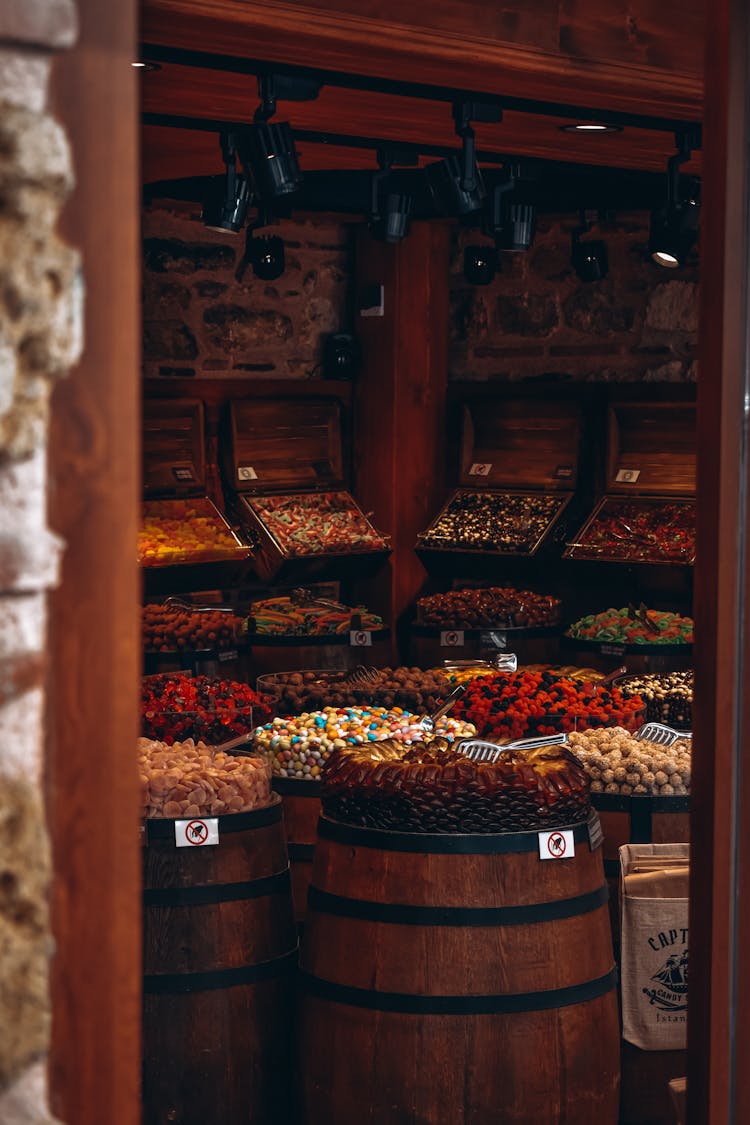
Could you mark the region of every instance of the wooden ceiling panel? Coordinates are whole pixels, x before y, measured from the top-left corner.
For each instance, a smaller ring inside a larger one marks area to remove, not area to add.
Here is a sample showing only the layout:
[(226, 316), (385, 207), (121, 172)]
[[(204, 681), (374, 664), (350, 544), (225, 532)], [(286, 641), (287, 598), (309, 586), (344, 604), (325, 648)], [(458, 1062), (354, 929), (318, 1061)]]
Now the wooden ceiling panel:
[(390, 79), (401, 78), (415, 82), (544, 100), (565, 100), (576, 104), (690, 119), (701, 118), (704, 0), (517, 0), (507, 0), (501, 5), (469, 0), (338, 0), (146, 0), (141, 18), (144, 42)]
[[(295, 129), (452, 148), (458, 148), (449, 103), (327, 85), (315, 101), (279, 103), (278, 120), (289, 120)], [(560, 132), (567, 119), (508, 111), (500, 124), (476, 124), (477, 147), (488, 151), (569, 162), (658, 171), (663, 169), (675, 145), (671, 134), (628, 126), (620, 133), (580, 135)], [(144, 112), (213, 120), (249, 122), (258, 101), (255, 76), (164, 63), (162, 70), (142, 72)], [(149, 126), (144, 139), (144, 181), (205, 173), (206, 167), (222, 171), (217, 135), (179, 129), (177, 137), (165, 139), (162, 127)], [(299, 147), (303, 165), (311, 170), (375, 167), (372, 151), (304, 143)], [(175, 172), (168, 172), (169, 160), (174, 160)]]

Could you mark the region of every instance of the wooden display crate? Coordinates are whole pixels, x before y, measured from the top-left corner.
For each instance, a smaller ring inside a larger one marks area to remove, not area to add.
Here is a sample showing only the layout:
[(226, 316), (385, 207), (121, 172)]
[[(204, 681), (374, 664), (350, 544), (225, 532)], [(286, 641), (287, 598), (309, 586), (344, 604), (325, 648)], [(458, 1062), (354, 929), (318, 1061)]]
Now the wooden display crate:
[[(230, 403), (227, 440), (224, 444), (224, 469), (233, 494), (232, 509), (252, 545), (254, 566), (263, 580), (294, 581), (344, 573), (351, 567), (360, 575), (365, 568), (378, 566), (390, 553), (388, 540), (377, 532), (345, 486), (345, 465), (341, 403), (334, 398), (243, 400)], [(288, 535), (280, 521), (273, 519), (273, 508), (285, 498), (302, 506), (309, 500), (312, 526), (318, 518), (314, 510), (316, 501), (324, 501), (359, 524), (372, 539), (370, 543), (343, 548), (334, 546), (328, 551), (303, 548)]]

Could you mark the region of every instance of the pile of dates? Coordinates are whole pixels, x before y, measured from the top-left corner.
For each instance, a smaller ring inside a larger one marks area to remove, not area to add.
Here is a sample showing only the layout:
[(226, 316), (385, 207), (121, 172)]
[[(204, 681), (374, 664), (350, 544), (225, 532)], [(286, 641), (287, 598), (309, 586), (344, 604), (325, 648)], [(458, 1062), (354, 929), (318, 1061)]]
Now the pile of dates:
[(532, 552), (564, 502), (559, 496), (532, 493), (478, 492), (459, 490), (421, 539), (422, 545), (426, 547), (459, 550), (478, 550), (511, 553), (527, 553)]

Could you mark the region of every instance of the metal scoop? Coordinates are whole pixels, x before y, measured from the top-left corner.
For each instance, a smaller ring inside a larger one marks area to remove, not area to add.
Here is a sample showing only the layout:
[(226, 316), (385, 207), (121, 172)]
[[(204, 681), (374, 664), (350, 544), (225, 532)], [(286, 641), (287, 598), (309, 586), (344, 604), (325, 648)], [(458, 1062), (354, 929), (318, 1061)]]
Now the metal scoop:
[(466, 685), (460, 683), (451, 692), (440, 706), (430, 714), (424, 715), (420, 720), (419, 724), (424, 731), (433, 732), (438, 721), (448, 713), (458, 699), (466, 691)]
[(506, 751), (533, 749), (540, 746), (553, 745), (562, 745), (568, 743), (568, 736), (563, 733), (515, 740), (501, 745), (480, 739), (463, 739), (453, 744), (453, 749), (473, 761), (495, 763)]
[(681, 739), (692, 739), (692, 732), (682, 732), (657, 722), (647, 722), (634, 735), (635, 739), (641, 741), (648, 741), (669, 747)]

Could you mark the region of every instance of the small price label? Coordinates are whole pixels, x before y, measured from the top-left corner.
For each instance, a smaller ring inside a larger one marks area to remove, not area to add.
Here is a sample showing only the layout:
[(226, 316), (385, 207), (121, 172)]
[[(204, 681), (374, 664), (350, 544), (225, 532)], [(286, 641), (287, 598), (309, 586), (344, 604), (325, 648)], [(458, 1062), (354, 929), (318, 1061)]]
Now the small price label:
[(451, 630), (447, 631), (441, 631), (440, 636), (440, 643), (441, 647), (463, 647), (465, 643), (464, 638), (464, 631), (460, 630)]
[(625, 646), (621, 645), (607, 644), (602, 644), (600, 647), (600, 651), (602, 655), (622, 656), (626, 652)]
[(469, 470), (469, 475), (486, 477), (490, 474), (492, 467), (492, 463), (473, 463)]
[(561, 465), (556, 467), (554, 475), (556, 479), (563, 480), (570, 480), (573, 476), (573, 465)]
[(237, 471), (238, 479), (241, 481), (249, 481), (258, 479), (258, 475), (255, 469), (250, 466), (239, 466)]
[(599, 815), (595, 809), (592, 809), (587, 821), (587, 826), (589, 841), (590, 851), (595, 851), (602, 845), (603, 839), (603, 832)]
[(636, 469), (620, 469), (616, 475), (616, 482), (621, 483), (636, 483), (640, 475), (640, 470)]
[(204, 819), (193, 818), (191, 819), (175, 820), (175, 843), (177, 847), (194, 847), (218, 845), (219, 839), (218, 818)]
[(193, 471), (189, 468), (185, 467), (175, 467), (173, 470), (173, 474), (176, 480), (182, 482), (190, 482), (195, 479)]
[(235, 650), (226, 650), (218, 653), (218, 661), (223, 662), (230, 661), (238, 659), (238, 652)]
[(541, 860), (556, 860), (573, 858), (575, 854), (574, 834), (572, 830), (564, 829), (538, 833), (539, 854)]
[(368, 630), (352, 630), (350, 633), (350, 647), (372, 647), (372, 633)]
[(480, 635), (480, 643), (482, 647), (494, 649), (500, 651), (506, 651), (508, 642), (507, 633), (503, 631), (491, 630), (493, 631), (483, 631)]

